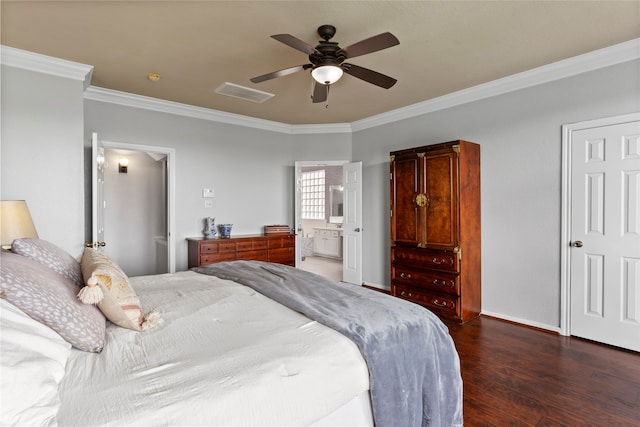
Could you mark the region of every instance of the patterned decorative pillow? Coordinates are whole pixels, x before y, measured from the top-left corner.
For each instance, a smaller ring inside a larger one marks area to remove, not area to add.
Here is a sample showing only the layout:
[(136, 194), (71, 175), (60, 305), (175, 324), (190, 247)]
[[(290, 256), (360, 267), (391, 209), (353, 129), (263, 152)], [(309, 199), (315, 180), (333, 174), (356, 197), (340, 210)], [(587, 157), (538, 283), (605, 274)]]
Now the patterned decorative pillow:
[(11, 247), (12, 252), (24, 256), (28, 257), (46, 266), (70, 279), (79, 287), (84, 286), (80, 264), (75, 258), (65, 251), (54, 244), (38, 238), (21, 238), (13, 241)]
[(104, 315), (95, 307), (80, 303), (76, 298), (77, 286), (67, 278), (30, 258), (3, 251), (0, 255), (0, 296), (19, 308), (31, 317), (54, 330), (73, 346), (83, 351), (100, 352), (105, 344), (105, 330), (106, 324)]
[(156, 326), (160, 320), (158, 314), (153, 312), (145, 316), (138, 297), (130, 284), (126, 275), (107, 255), (93, 248), (85, 248), (81, 261), (81, 269), (87, 286), (80, 291), (77, 298), (88, 304), (95, 304), (110, 321), (121, 327), (139, 331)]

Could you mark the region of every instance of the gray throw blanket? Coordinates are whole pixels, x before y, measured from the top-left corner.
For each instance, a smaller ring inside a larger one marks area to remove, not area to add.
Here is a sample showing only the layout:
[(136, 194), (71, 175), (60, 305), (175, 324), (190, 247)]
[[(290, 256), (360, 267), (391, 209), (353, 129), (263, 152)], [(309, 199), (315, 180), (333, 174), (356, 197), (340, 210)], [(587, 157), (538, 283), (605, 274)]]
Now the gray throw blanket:
[(368, 366), (370, 377), (370, 389), (375, 427), (401, 427), (428, 426), (449, 427), (462, 425), (462, 383), (459, 358), (446, 326), (434, 315), (423, 307), (391, 296), (354, 285), (336, 282), (306, 271), (283, 265), (254, 261), (233, 261), (193, 268), (194, 271), (241, 283), (286, 306), (345, 335), (357, 344)]

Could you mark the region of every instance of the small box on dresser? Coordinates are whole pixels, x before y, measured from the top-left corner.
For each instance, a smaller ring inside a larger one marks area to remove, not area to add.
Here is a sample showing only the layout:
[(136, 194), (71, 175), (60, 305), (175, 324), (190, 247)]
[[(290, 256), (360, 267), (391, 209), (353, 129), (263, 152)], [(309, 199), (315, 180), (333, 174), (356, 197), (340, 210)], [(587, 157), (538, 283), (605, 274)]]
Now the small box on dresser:
[(243, 260), (254, 260), (278, 263), (295, 266), (295, 235), (281, 233), (269, 235), (240, 235), (227, 238), (221, 238), (207, 239), (203, 237), (187, 238), (188, 246), (188, 268), (226, 261)]
[(441, 317), (458, 322), (465, 322), (479, 315), (481, 309), (480, 148), (478, 144), (460, 140), (390, 152), (391, 256), (391, 290), (393, 295), (425, 306)]

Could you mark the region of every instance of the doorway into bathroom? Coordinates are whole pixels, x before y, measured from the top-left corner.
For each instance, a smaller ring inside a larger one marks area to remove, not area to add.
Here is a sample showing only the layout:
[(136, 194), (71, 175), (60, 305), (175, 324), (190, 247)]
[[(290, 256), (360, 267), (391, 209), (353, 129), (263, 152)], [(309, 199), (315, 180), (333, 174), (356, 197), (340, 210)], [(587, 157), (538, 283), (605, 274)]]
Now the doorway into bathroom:
[(324, 276), (333, 280), (342, 281), (343, 277), (342, 231), (343, 215), (343, 164), (324, 164), (306, 164), (298, 166), (298, 188), (300, 195), (298, 210), (298, 234), (300, 238), (300, 261), (298, 267)]
[(313, 162), (296, 161), (295, 166), (295, 218), (296, 240), (296, 267), (304, 269), (312, 269), (326, 276), (349, 283), (362, 285), (362, 162), (335, 161)]

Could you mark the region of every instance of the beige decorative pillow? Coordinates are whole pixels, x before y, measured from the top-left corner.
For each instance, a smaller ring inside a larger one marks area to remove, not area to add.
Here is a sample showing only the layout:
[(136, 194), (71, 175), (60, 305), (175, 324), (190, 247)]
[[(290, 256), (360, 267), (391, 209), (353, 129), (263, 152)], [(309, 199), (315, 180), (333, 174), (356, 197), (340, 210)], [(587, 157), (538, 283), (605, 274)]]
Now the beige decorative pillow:
[(157, 325), (160, 319), (157, 313), (153, 312), (145, 316), (138, 297), (130, 284), (126, 275), (110, 258), (103, 253), (93, 248), (85, 248), (81, 261), (81, 269), (86, 286), (82, 288), (78, 296), (81, 301), (88, 304), (95, 304), (110, 321), (121, 327), (136, 330), (143, 330)]

